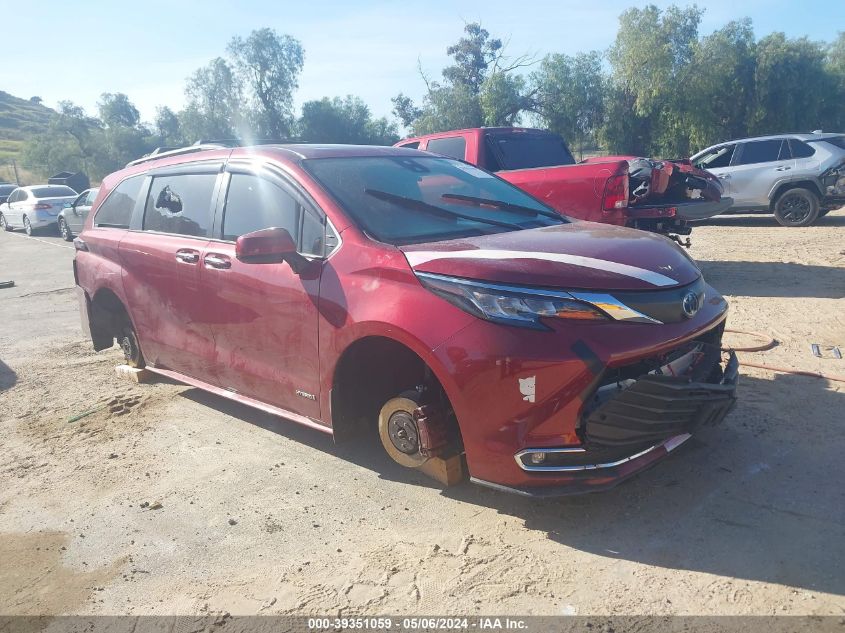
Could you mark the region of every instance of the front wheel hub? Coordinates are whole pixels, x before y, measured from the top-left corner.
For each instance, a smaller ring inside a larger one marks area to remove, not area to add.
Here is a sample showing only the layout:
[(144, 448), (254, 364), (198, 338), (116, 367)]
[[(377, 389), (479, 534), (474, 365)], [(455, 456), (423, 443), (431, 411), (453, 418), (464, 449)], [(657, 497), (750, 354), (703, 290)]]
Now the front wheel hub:
[(388, 423), (388, 433), (392, 443), (397, 449), (406, 454), (411, 455), (419, 452), (419, 435), (416, 423), (413, 419), (412, 415), (405, 411), (399, 411), (390, 416)]
[(390, 457), (396, 462), (404, 466), (413, 468), (421, 466), (428, 458), (420, 452), (420, 436), (418, 427), (414, 417), (414, 411), (420, 407), (419, 403), (408, 397), (397, 397), (389, 400), (382, 408), (379, 414), (378, 424), (379, 436), (383, 447)]

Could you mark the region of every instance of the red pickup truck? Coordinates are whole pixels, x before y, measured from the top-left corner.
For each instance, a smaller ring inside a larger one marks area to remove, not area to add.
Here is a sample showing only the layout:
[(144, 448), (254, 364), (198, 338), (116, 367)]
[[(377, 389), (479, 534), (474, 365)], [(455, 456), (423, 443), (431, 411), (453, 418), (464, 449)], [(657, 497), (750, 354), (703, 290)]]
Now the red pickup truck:
[[(564, 215), (586, 220), (642, 229), (665, 234), (682, 243), (679, 236), (691, 234), (690, 221), (704, 219), (717, 215), (731, 206), (732, 200), (721, 196), (722, 188), (716, 176), (693, 166), (687, 160), (659, 161), (629, 156), (598, 157), (576, 162), (563, 139), (558, 135), (544, 130), (506, 127), (476, 128), (445, 132), (402, 140), (395, 146), (415, 148), (460, 159), (492, 172), (528, 192)], [(683, 244), (689, 246), (689, 239)]]

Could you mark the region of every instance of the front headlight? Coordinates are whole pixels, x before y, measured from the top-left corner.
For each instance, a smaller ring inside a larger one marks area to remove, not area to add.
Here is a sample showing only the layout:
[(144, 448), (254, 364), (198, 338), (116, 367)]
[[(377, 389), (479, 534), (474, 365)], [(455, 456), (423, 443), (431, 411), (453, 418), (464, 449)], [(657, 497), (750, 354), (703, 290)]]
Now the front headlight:
[(480, 318), (494, 322), (538, 329), (550, 329), (539, 320), (543, 318), (558, 318), (585, 321), (608, 321), (608, 316), (590, 304), (574, 299), (569, 293), (528, 289), (489, 284), (428, 273), (417, 273), (417, 277), (425, 287), (454, 305)]

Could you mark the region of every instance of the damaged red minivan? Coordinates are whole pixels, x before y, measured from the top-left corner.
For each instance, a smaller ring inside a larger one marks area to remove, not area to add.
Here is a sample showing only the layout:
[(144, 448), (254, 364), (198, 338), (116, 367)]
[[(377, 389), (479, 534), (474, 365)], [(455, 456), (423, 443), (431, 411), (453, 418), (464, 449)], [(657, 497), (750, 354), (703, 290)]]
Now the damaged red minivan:
[(129, 363), (343, 438), (369, 432), (397, 463), (416, 468), (431, 458), (462, 456), (472, 481), (525, 494), (543, 496), (605, 489), (654, 463), (682, 443), (699, 427), (720, 422), (735, 403), (737, 360), (719, 348), (728, 306), (682, 249), (661, 235), (568, 219), (503, 180), (466, 163), (409, 149), (379, 147), (280, 145), (236, 149), (201, 145), (142, 159), (107, 177), (76, 245), (74, 268), (84, 326), (98, 351), (119, 342)]

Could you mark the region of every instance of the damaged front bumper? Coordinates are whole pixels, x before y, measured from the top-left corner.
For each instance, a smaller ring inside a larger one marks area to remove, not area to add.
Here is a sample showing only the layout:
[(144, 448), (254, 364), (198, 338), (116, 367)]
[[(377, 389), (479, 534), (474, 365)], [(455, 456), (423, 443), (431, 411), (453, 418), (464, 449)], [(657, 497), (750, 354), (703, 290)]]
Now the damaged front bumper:
[[(730, 351), (723, 367), (718, 355), (713, 364), (712, 356), (716, 348), (705, 362), (706, 379), (649, 374), (638, 379), (590, 411), (585, 417), (583, 428), (584, 445), (575, 447), (523, 449), (513, 456), (522, 471), (538, 476), (534, 486), (511, 487), (473, 478), (474, 482), (497, 489), (531, 497), (552, 497), (605, 490), (615, 486), (659, 461), (691, 437), (695, 430), (720, 423), (735, 405), (739, 363), (735, 354)], [(556, 484), (549, 486), (542, 486), (542, 477), (554, 477)], [(559, 483), (564, 476), (567, 483)]]

